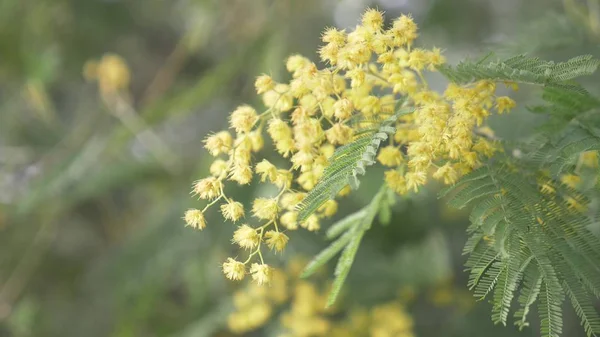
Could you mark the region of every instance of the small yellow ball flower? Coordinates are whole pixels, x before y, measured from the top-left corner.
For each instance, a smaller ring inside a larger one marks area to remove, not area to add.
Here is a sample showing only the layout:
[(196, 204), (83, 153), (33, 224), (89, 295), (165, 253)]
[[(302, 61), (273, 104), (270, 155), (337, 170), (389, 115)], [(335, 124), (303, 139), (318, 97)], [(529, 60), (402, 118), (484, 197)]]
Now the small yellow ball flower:
[(277, 187), (282, 188), (290, 188), (293, 178), (293, 173), (290, 171), (282, 169), (278, 169), (277, 171), (276, 178), (273, 182)]
[(289, 241), (289, 237), (283, 233), (276, 231), (270, 230), (265, 233), (265, 241), (270, 249), (274, 249), (278, 252), (282, 252), (286, 246), (288, 241)]
[(424, 68), (428, 62), (428, 56), (426, 51), (417, 47), (410, 52), (408, 62), (409, 67), (414, 70), (420, 70), (424, 69)]
[(294, 210), (302, 201), (305, 197), (306, 195), (305, 193), (297, 192), (290, 192), (283, 194), (280, 200), (281, 206), (286, 209), (289, 210)]
[(449, 184), (454, 184), (458, 179), (458, 174), (455, 169), (454, 169), (450, 163), (447, 163), (441, 167), (433, 174), (433, 178), (444, 181), (444, 184), (451, 185)]
[(227, 169), (227, 162), (224, 160), (220, 159), (216, 159), (211, 165), (209, 169), (210, 172), (212, 176), (217, 177), (218, 177), (226, 173)]
[(245, 265), (241, 262), (237, 261), (232, 258), (228, 258), (226, 262), (224, 262), (222, 267), (225, 275), (228, 279), (233, 280), (241, 280), (245, 277), (246, 271)]
[(338, 209), (338, 203), (334, 200), (328, 200), (317, 210), (322, 213), (322, 215), (326, 217), (330, 217), (336, 214)]
[(390, 188), (395, 192), (400, 195), (404, 195), (409, 191), (407, 186), (405, 177), (399, 172), (395, 170), (385, 171), (385, 181)]
[(496, 110), (497, 110), (499, 114), (501, 114), (505, 112), (509, 112), (516, 106), (516, 102), (509, 97), (505, 96), (501, 96), (503, 97), (497, 97), (496, 100)]
[(300, 226), (310, 231), (316, 231), (320, 229), (320, 224), (318, 216), (314, 214), (311, 214), (305, 221), (300, 224)]
[(276, 180), (277, 178), (277, 167), (264, 158), (263, 160), (256, 165), (255, 169), (256, 173), (260, 175), (261, 179), (261, 182), (265, 182), (267, 179), (272, 182)]
[(251, 142), (251, 148), (252, 152), (258, 152), (262, 149), (264, 145), (264, 141), (262, 133), (257, 130), (255, 131), (250, 132), (249, 137), (249, 138)]
[(438, 48), (433, 48), (432, 50), (427, 52), (427, 56), (428, 70), (433, 71), (435, 71), (436, 67), (441, 65), (445, 63), (446, 61), (445, 57), (441, 54), (441, 50)]
[(258, 117), (255, 109), (247, 105), (242, 105), (233, 112), (230, 117), (230, 124), (233, 129), (237, 132), (249, 132), (258, 120)]
[(280, 219), (280, 223), (286, 228), (289, 230), (295, 230), (298, 228), (298, 224), (297, 220), (298, 214), (296, 211), (288, 211), (283, 214)]
[(331, 144), (338, 144), (343, 145), (348, 143), (351, 141), (354, 134), (354, 130), (350, 127), (346, 125), (339, 123), (335, 123), (330, 129), (325, 132), (327, 139)]
[(206, 199), (210, 200), (216, 198), (221, 195), (221, 191), (223, 187), (223, 185), (221, 181), (214, 177), (210, 177), (202, 179), (195, 182), (193, 188), (193, 193), (197, 195), (202, 199)]
[(359, 87), (365, 83), (366, 75), (365, 71), (363, 69), (359, 68), (355, 68), (346, 72), (346, 77), (351, 79), (351, 88), (355, 88)]
[(259, 285), (267, 284), (270, 283), (272, 275), (272, 271), (270, 267), (266, 264), (262, 264), (254, 263), (251, 265), (250, 272), (252, 275), (252, 279)]
[(237, 244), (244, 249), (251, 249), (256, 247), (260, 241), (260, 237), (256, 230), (246, 224), (237, 227), (239, 228), (234, 232), (233, 237), (233, 242)]
[(344, 31), (343, 30), (339, 30), (335, 28), (327, 28), (322, 35), (322, 41), (336, 46), (339, 47), (343, 46), (346, 42), (346, 35)]
[(338, 196), (343, 197), (349, 195), (352, 191), (352, 189), (350, 185), (346, 185), (339, 191)]
[(222, 153), (226, 153), (230, 150), (232, 143), (232, 137), (230, 133), (226, 131), (221, 131), (210, 136), (205, 139), (204, 144), (205, 142), (205, 147), (211, 155), (216, 156)]
[(243, 205), (239, 202), (237, 202), (232, 200), (222, 205), (221, 204), (220, 209), (224, 218), (235, 222), (244, 216), (244, 210)]
[(406, 173), (406, 182), (408, 189), (412, 189), (416, 192), (418, 191), (418, 187), (423, 185), (426, 183), (427, 177), (425, 172), (419, 171), (415, 171), (411, 172)]
[(272, 220), (276, 218), (278, 214), (279, 208), (277, 199), (273, 198), (258, 198), (254, 201), (252, 211), (254, 216), (260, 219), (267, 220)]
[(410, 45), (417, 37), (417, 26), (414, 22), (411, 16), (403, 15), (395, 20), (392, 27), (389, 32), (392, 38), (393, 45), (398, 47), (405, 45)]
[(345, 98), (338, 100), (334, 105), (334, 116), (339, 120), (344, 120), (348, 118), (352, 115), (354, 107), (353, 106), (352, 101), (346, 98)]
[(390, 145), (390, 146), (383, 147), (380, 151), (379, 155), (377, 156), (377, 160), (383, 165), (387, 166), (392, 167), (398, 166), (402, 161), (402, 154), (399, 148)]
[(189, 226), (193, 228), (203, 230), (206, 226), (206, 224), (204, 215), (202, 211), (197, 209), (190, 209), (185, 212), (184, 219), (186, 223), (186, 226)]
[(248, 184), (251, 182), (252, 178), (252, 168), (248, 165), (240, 164), (236, 164), (238, 165), (234, 165), (230, 172), (230, 180), (235, 181), (239, 184), (242, 185)]
[(384, 20), (383, 13), (376, 9), (368, 9), (363, 13), (361, 22), (364, 27), (374, 31), (378, 31), (382, 28)]
[(257, 77), (255, 82), (255, 86), (257, 93), (258, 94), (262, 94), (274, 88), (275, 84), (273, 80), (269, 75), (264, 74)]
[[(298, 72), (311, 63), (311, 61), (305, 57), (301, 55), (293, 55), (289, 57), (288, 58), (286, 62), (286, 68), (289, 72), (294, 73)], [(298, 74), (300, 73), (296, 74), (294, 75), (300, 75)]]

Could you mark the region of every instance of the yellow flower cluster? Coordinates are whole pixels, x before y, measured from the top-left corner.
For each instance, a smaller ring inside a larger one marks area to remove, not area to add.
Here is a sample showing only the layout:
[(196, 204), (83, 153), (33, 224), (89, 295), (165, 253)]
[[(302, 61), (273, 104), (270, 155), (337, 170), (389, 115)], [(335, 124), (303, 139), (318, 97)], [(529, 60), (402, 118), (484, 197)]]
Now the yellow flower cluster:
[[(229, 117), (231, 131), (220, 131), (209, 136), (204, 144), (210, 154), (217, 157), (210, 168), (211, 177), (198, 180), (193, 187), (193, 194), (210, 202), (202, 210), (190, 209), (184, 217), (189, 226), (200, 229), (205, 227), (203, 214), (210, 206), (222, 201), (221, 211), (225, 220), (237, 221), (245, 216), (244, 206), (225, 195), (225, 182), (233, 182), (241, 185), (250, 184), (255, 174), (263, 182), (275, 185), (280, 191), (274, 196), (257, 198), (251, 206), (252, 216), (258, 221), (258, 225), (242, 224), (234, 234), (233, 242), (250, 254), (244, 262), (229, 258), (223, 265), (224, 274), (232, 280), (242, 280), (248, 272), (257, 283), (268, 283), (273, 272), (264, 261), (261, 249), (265, 246), (276, 252), (282, 251), (289, 240), (285, 232), (301, 227), (311, 231), (319, 230), (322, 219), (337, 213), (337, 201), (331, 200), (300, 224), (297, 220), (297, 208), (307, 192), (315, 187), (336, 147), (352, 142), (360, 126), (392, 116), (399, 102), (416, 109), (413, 114), (403, 116), (396, 123), (396, 134), (377, 156), (378, 161), (389, 169), (385, 174), (385, 182), (397, 193), (404, 194), (425, 184), (431, 170), (433, 177), (449, 184), (479, 165), (481, 156), (491, 156), (497, 149), (485, 130), (484, 121), (494, 108), (500, 114), (516, 106), (512, 98), (495, 96), (495, 83), (483, 81), (464, 86), (449, 85), (443, 94), (430, 91), (423, 71), (434, 71), (446, 61), (439, 48), (423, 49), (412, 46), (418, 34), (416, 25), (410, 16), (402, 15), (386, 29), (382, 12), (369, 8), (363, 15), (360, 24), (350, 32), (333, 28), (326, 29), (322, 37), (324, 44), (319, 51), (320, 58), (328, 67), (319, 69), (315, 63), (298, 54), (287, 58), (286, 67), (292, 77), (289, 83), (279, 83), (266, 74), (256, 78), (255, 87), (267, 109), (259, 112), (249, 105), (239, 106)], [(264, 145), (263, 132), (269, 135), (277, 153), (290, 161), (287, 168), (278, 167), (265, 159), (253, 161)], [(350, 192), (345, 188), (340, 195)]]
[(240, 334), (254, 330), (266, 324), (271, 318), (275, 309), (288, 299), (288, 288), (286, 274), (276, 269), (273, 273), (271, 287), (262, 287), (256, 284), (250, 284), (244, 289), (236, 291), (233, 296), (233, 300), (235, 311), (229, 314), (228, 321), (229, 330), (234, 333)]
[(281, 331), (280, 337), (345, 337), (349, 336), (394, 337), (413, 337), (413, 321), (400, 301), (394, 301), (375, 306), (369, 310), (360, 307), (343, 312), (334, 308), (324, 309), (327, 298), (326, 291), (312, 283), (298, 280), (298, 276), (305, 263), (299, 259), (293, 259), (289, 264), (287, 272), (275, 271), (270, 287), (262, 287), (252, 284), (234, 293), (233, 300), (235, 310), (228, 316), (228, 326), (230, 331), (237, 334), (242, 334), (259, 329), (272, 321), (275, 312), (280, 311), (278, 318)]

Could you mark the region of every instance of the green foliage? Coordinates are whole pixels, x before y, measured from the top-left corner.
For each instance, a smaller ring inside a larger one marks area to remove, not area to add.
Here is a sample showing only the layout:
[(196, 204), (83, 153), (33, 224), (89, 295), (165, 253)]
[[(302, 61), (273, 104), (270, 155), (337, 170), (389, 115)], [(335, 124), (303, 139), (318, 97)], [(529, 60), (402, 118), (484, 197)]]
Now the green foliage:
[(309, 192), (299, 208), (299, 213), (298, 217), (299, 221), (305, 220), (321, 206), (327, 201), (334, 198), (341, 189), (349, 184), (353, 189), (357, 189), (359, 185), (358, 175), (364, 175), (367, 167), (374, 164), (377, 151), (382, 141), (386, 140), (389, 134), (393, 134), (396, 129), (392, 126), (401, 115), (412, 113), (415, 109), (407, 108), (403, 108), (383, 121), (379, 121), (378, 127), (369, 127), (361, 131), (353, 142), (338, 148), (329, 160), (329, 163), (317, 185)]
[(600, 60), (594, 58), (590, 55), (583, 55), (572, 58), (565, 62), (556, 63), (552, 61), (545, 61), (535, 57), (528, 57), (524, 55), (519, 55), (502, 60), (488, 61), (493, 54), (489, 54), (477, 61), (463, 61), (456, 66), (444, 65), (438, 70), (454, 83), (465, 84), (480, 80), (507, 81), (540, 85), (555, 88), (560, 88), (582, 94), (586, 93), (585, 89), (576, 84), (567, 82), (577, 77), (592, 74), (600, 64)]
[(366, 231), (370, 228), (373, 221), (382, 208), (389, 208), (389, 204), (382, 201), (388, 197), (389, 191), (384, 184), (368, 205), (362, 209), (342, 219), (330, 227), (327, 233), (327, 237), (332, 239), (340, 235), (340, 237), (317, 255), (313, 259), (305, 268), (301, 277), (310, 277), (317, 269), (325, 264), (341, 251), (342, 252), (335, 269), (335, 278), (328, 299), (327, 306), (332, 305), (336, 300), (351, 268), (362, 239)]
[(480, 299), (486, 298), (493, 290), (493, 303), (492, 318), (495, 323), (506, 324), (512, 301), (516, 291), (520, 293), (518, 300), (519, 309), (515, 312), (516, 324), (521, 327), (527, 326), (527, 316), (533, 303), (537, 300), (543, 336), (559, 336), (562, 330), (562, 313), (561, 306), (566, 294), (581, 319), (588, 336), (600, 334), (600, 318), (593, 308), (591, 298), (600, 296), (600, 269), (597, 262), (600, 258), (600, 240), (586, 228), (594, 220), (566, 202), (569, 197), (585, 204), (585, 198), (576, 191), (562, 186), (553, 195), (541, 194), (538, 190), (535, 176), (525, 176), (496, 163), (485, 166), (466, 176), (460, 181), (442, 192), (442, 196), (452, 192), (449, 204), (458, 208), (474, 205), (470, 218), (472, 224), (469, 230), (471, 236), (465, 248), (465, 253), (469, 255), (466, 265), (470, 271), (469, 286)]

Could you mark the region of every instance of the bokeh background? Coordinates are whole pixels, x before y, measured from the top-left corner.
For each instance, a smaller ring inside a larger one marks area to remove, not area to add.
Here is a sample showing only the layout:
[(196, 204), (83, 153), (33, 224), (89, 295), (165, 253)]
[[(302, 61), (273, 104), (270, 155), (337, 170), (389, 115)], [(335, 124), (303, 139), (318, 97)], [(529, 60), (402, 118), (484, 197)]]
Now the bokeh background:
[[(325, 26), (353, 27), (366, 6), (378, 6), (391, 18), (411, 12), (420, 28), (420, 45), (442, 47), (451, 63), (492, 50), (500, 55), (526, 52), (558, 61), (587, 52), (599, 56), (600, 28), (600, 1), (502, 0), (130, 0), (0, 0), (0, 336), (33, 337), (234, 336), (227, 328), (227, 317), (234, 308), (231, 295), (242, 286), (224, 280), (219, 264), (237, 250), (228, 241), (235, 227), (222, 222), (217, 213), (208, 214), (208, 226), (202, 233), (185, 227), (181, 217), (186, 208), (200, 206), (189, 194), (192, 181), (206, 175), (211, 160), (201, 144), (207, 133), (226, 128), (228, 113), (243, 102), (261, 107), (253, 87), (254, 77), (264, 72), (285, 81), (284, 59), (290, 54), (301, 53), (315, 60), (320, 33)], [(418, 336), (539, 336), (536, 318), (527, 330), (492, 325), (489, 303), (474, 301), (467, 289), (461, 250), (465, 241), (466, 215), (446, 208), (436, 197), (437, 186), (430, 186), (418, 195), (397, 202), (390, 226), (375, 225), (366, 236), (351, 272), (341, 306), (357, 305), (366, 308), (400, 297), (412, 322), (410, 329)], [(499, 134), (506, 138), (525, 136), (539, 117), (525, 111), (535, 92), (524, 87), (516, 94), (520, 107), (510, 116), (491, 121)], [(293, 232), (286, 253), (271, 260), (282, 267), (293, 256), (312, 256), (327, 244), (322, 233)], [(362, 189), (344, 201), (341, 214), (367, 203), (382, 174), (375, 168)], [(245, 336), (275, 336), (282, 331), (275, 311), (267, 324)], [(122, 85), (116, 98), (106, 99), (111, 86), (97, 81), (102, 67)], [(564, 336), (584, 336), (575, 315), (567, 307)], [(247, 202), (260, 192), (251, 188), (237, 191), (236, 199)], [(330, 265), (316, 281), (325, 283), (334, 268)], [(598, 94), (597, 77), (588, 79), (588, 89)], [(442, 89), (443, 80), (433, 77), (431, 83)]]

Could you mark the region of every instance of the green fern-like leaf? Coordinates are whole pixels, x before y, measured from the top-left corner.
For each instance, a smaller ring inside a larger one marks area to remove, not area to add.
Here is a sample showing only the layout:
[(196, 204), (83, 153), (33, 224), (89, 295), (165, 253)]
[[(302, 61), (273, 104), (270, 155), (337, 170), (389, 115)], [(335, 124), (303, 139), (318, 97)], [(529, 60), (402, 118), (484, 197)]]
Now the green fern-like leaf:
[(341, 251), (343, 251), (339, 259), (334, 273), (335, 277), (330, 293), (328, 297), (327, 306), (332, 305), (336, 300), (348, 275), (365, 232), (369, 229), (376, 215), (379, 213), (383, 203), (382, 201), (388, 197), (388, 190), (384, 185), (374, 197), (370, 203), (362, 209), (342, 219), (338, 222), (331, 226), (327, 236), (330, 238), (341, 236), (317, 255), (313, 259), (305, 268), (301, 277), (308, 277), (313, 274), (316, 270), (330, 260)]
[(539, 194), (536, 180), (507, 169), (485, 166), (467, 175), (453, 186), (442, 192), (443, 196), (453, 192), (449, 204), (458, 207), (473, 206), (470, 218), (470, 237), (463, 252), (470, 255), (465, 266), (470, 270), (469, 287), (480, 300), (493, 292), (492, 320), (496, 323), (506, 324), (514, 294), (520, 292), (518, 298), (519, 308), (514, 314), (518, 327), (528, 326), (526, 320), (532, 304), (537, 300), (542, 336), (557, 337), (562, 333), (562, 304), (566, 294), (580, 318), (588, 336), (596, 335), (600, 318), (591, 305), (591, 297), (600, 298), (600, 267), (597, 262), (600, 257), (600, 240), (587, 229), (591, 221), (588, 216), (572, 209), (564, 200), (565, 195), (585, 200), (583, 196), (578, 196), (576, 191), (563, 186), (552, 195)]
[(594, 58), (590, 55), (577, 56), (565, 62), (555, 63), (551, 61), (544, 61), (538, 58), (519, 55), (504, 60), (488, 61), (490, 54), (478, 61), (464, 61), (455, 66), (446, 65), (439, 67), (439, 71), (454, 83), (465, 84), (480, 80), (508, 81), (539, 85), (582, 93), (587, 93), (583, 88), (569, 81), (577, 77), (592, 74), (600, 64), (600, 60)]

